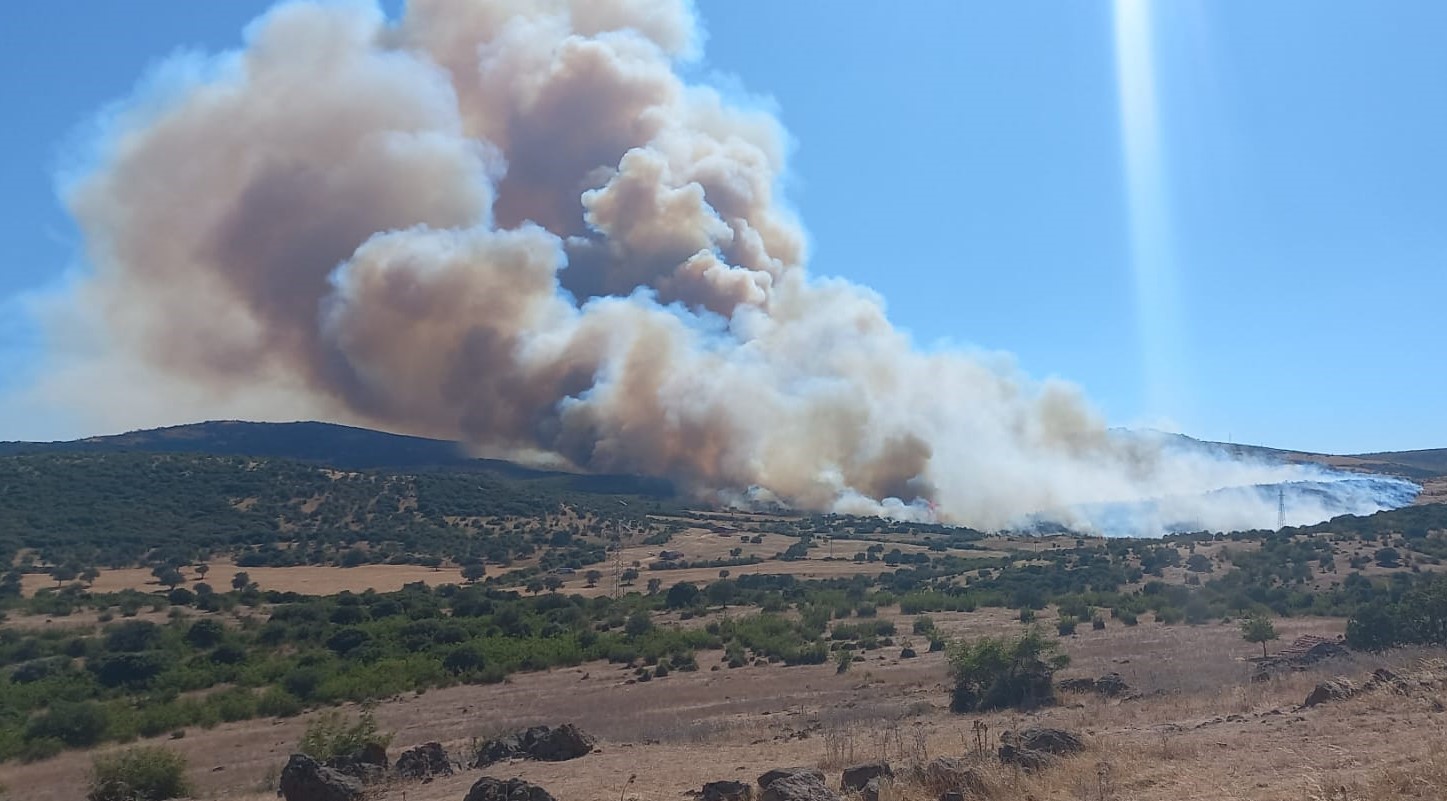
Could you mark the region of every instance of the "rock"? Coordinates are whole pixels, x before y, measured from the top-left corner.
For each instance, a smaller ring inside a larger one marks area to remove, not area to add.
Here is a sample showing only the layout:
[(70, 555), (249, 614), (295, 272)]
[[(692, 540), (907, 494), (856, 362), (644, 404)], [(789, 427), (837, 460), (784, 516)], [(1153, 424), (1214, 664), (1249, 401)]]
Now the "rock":
[(510, 779), (505, 781), (490, 777), (482, 777), (473, 784), (463, 801), (556, 801), (553, 796), (542, 788), (517, 778)]
[(823, 780), (814, 773), (800, 772), (773, 779), (764, 789), (760, 801), (841, 801), (840, 796), (824, 784)]
[(1004, 744), (998, 748), (998, 757), (1002, 764), (1015, 765), (1027, 771), (1037, 771), (1049, 766), (1054, 759), (1048, 754), (1031, 749), (1018, 747), (1010, 744)]
[(1061, 691), (1079, 693), (1096, 693), (1108, 697), (1120, 697), (1129, 693), (1129, 686), (1120, 674), (1113, 672), (1104, 675), (1097, 679), (1087, 678), (1076, 678), (1061, 680), (1057, 685)]
[(385, 749), (381, 744), (369, 743), (357, 751), (350, 754), (332, 757), (325, 761), (325, 766), (361, 781), (365, 784), (373, 784), (385, 779), (389, 762)]
[(875, 777), (870, 779), (860, 791), (861, 801), (879, 801), (881, 788), (881, 777)]
[(1058, 756), (1072, 755), (1085, 750), (1085, 744), (1078, 736), (1066, 730), (1037, 726), (1031, 726), (1016, 732), (1005, 732), (1001, 734), (1001, 742), (1026, 750)]
[(438, 742), (429, 742), (410, 749), (398, 756), (396, 763), (396, 772), (399, 777), (411, 779), (426, 779), (432, 777), (453, 775), (454, 771), (452, 763), (445, 749)]
[(292, 754), (280, 775), (280, 793), (288, 801), (356, 801), (362, 797), (363, 791), (362, 783), (357, 779), (325, 766), (305, 754)]
[(595, 743), (594, 739), (573, 724), (565, 724), (555, 728), (544, 726), (537, 726), (482, 744), (477, 751), (472, 767), (482, 768), (507, 759), (532, 759), (542, 761), (564, 761), (581, 757), (592, 751)]
[(1338, 677), (1324, 682), (1318, 683), (1302, 704), (1308, 708), (1325, 702), (1344, 700), (1356, 694), (1357, 689), (1351, 681), (1344, 677)]
[(729, 780), (711, 782), (704, 784), (700, 796), (700, 801), (753, 801), (753, 786), (743, 782)]
[(1126, 695), (1130, 689), (1127, 683), (1120, 674), (1112, 672), (1104, 675), (1095, 681), (1095, 690), (1102, 695), (1113, 698)]
[(771, 770), (761, 775), (757, 780), (760, 788), (765, 789), (775, 780), (789, 776), (804, 775), (812, 777), (822, 784), (825, 782), (825, 774), (817, 768), (805, 767), (785, 767)]
[(922, 770), (922, 783), (933, 793), (943, 795), (951, 792), (971, 796), (987, 796), (988, 789), (980, 772), (960, 759), (948, 757), (939, 757), (926, 764)]
[(1363, 689), (1368, 690), (1387, 689), (1400, 694), (1407, 694), (1409, 690), (1408, 683), (1392, 671), (1384, 668), (1377, 668), (1365, 684)]
[(841, 786), (844, 791), (861, 791), (870, 780), (878, 778), (893, 778), (894, 774), (888, 762), (882, 760), (856, 765), (845, 769), (842, 774)]

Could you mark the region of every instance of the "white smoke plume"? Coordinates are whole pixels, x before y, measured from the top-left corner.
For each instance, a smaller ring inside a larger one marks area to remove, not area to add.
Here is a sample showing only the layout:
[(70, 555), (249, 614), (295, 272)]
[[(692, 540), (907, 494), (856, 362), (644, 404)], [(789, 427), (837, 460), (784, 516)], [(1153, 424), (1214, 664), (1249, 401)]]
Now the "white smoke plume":
[[(1032, 383), (1001, 358), (920, 350), (890, 324), (878, 296), (848, 282), (808, 275), (806, 233), (777, 194), (788, 142), (777, 120), (682, 79), (675, 67), (698, 53), (699, 23), (683, 0), (411, 0), (402, 19), (389, 21), (375, 5), (288, 2), (253, 23), (239, 52), (177, 59), (112, 115), (97, 164), (70, 186), (66, 199), (85, 236), (90, 273), (63, 299), (53, 321), (64, 353), (47, 389), (135, 424), (215, 416), (322, 417), (465, 441), (488, 454), (547, 458), (583, 469), (664, 475), (702, 497), (775, 499), (801, 508), (925, 517), (993, 529), (1045, 510), (1067, 523), (1092, 524), (1078, 507), (1205, 495), (1220, 488), (1302, 479), (1301, 468), (1250, 464), (1113, 436), (1076, 389), (1060, 382)], [(1192, 510), (1202, 526), (1274, 525), (1275, 504), (1230, 502)]]

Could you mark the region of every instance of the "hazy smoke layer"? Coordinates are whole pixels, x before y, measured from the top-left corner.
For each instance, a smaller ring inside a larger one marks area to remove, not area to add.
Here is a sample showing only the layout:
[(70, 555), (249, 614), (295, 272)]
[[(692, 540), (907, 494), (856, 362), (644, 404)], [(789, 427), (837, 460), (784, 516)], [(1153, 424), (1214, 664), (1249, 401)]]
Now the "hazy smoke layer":
[[(1072, 386), (1029, 382), (1001, 360), (920, 351), (888, 323), (879, 298), (859, 286), (806, 274), (806, 233), (776, 194), (787, 146), (777, 120), (681, 79), (674, 66), (695, 54), (698, 24), (683, 0), (410, 0), (404, 20), (390, 22), (372, 5), (284, 4), (250, 26), (245, 50), (213, 58), (175, 58), (113, 116), (97, 166), (72, 186), (67, 199), (85, 234), (92, 272), (67, 300), (63, 332), (85, 355), (70, 358), (53, 386), (135, 423), (189, 416), (328, 417), (468, 441), (487, 453), (548, 458), (587, 469), (665, 475), (698, 492), (736, 500), (777, 500), (812, 509), (917, 515), (994, 528), (1044, 509), (1068, 520), (1085, 505), (1201, 496), (1219, 488), (1301, 479), (1298, 468), (1250, 465), (1111, 436)], [(1253, 497), (1193, 505), (1202, 525), (1275, 525), (1276, 504)], [(1371, 497), (1351, 511), (1374, 511)]]

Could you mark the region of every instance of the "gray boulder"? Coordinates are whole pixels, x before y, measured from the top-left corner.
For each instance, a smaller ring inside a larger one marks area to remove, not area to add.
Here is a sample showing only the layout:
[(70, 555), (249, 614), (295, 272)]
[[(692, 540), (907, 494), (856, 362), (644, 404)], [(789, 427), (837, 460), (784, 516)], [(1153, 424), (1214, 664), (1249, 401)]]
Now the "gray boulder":
[(841, 801), (840, 796), (815, 775), (808, 773), (798, 773), (773, 779), (765, 788), (760, 801)]
[(1326, 702), (1344, 700), (1353, 696), (1358, 692), (1357, 687), (1348, 679), (1344, 677), (1337, 677), (1327, 681), (1318, 683), (1304, 701), (1304, 706), (1311, 707)]
[(593, 750), (596, 740), (573, 724), (565, 724), (557, 727), (536, 726), (484, 743), (478, 748), (472, 766), (478, 768), (484, 767), (509, 759), (530, 759), (542, 761), (564, 761), (574, 759), (585, 755)]
[(389, 761), (385, 749), (381, 744), (369, 743), (353, 753), (331, 757), (323, 764), (327, 767), (359, 780), (365, 784), (373, 784), (385, 779)]
[(396, 760), (396, 772), (399, 777), (411, 779), (424, 779), (442, 776), (451, 776), (454, 772), (453, 765), (445, 749), (438, 742), (429, 742), (403, 752)]
[(948, 757), (939, 757), (926, 764), (921, 771), (921, 781), (931, 792), (942, 795), (953, 792), (962, 794), (967, 797), (987, 795), (988, 789), (980, 772), (960, 759)]
[(305, 754), (292, 754), (280, 775), (280, 792), (286, 801), (357, 801), (362, 797), (363, 787), (360, 780), (323, 765)]
[(842, 790), (857, 792), (862, 791), (871, 779), (882, 778), (893, 778), (894, 774), (888, 762), (880, 760), (848, 767), (844, 770), (841, 779)]
[(825, 774), (820, 770), (816, 768), (797, 766), (773, 769), (761, 775), (758, 779), (758, 784), (761, 789), (766, 789), (774, 780), (788, 776), (802, 775), (811, 776), (821, 784), (825, 783)]
[(748, 783), (730, 780), (724, 780), (706, 783), (703, 787), (700, 796), (700, 801), (753, 801), (753, 787)]
[(1037, 726), (1031, 726), (1016, 732), (1004, 732), (1001, 736), (1001, 742), (1022, 749), (1058, 756), (1066, 756), (1076, 754), (1085, 750), (1085, 745), (1080, 737), (1066, 730)]
[(1111, 672), (1100, 677), (1095, 683), (1095, 691), (1107, 697), (1118, 697), (1126, 695), (1130, 690), (1129, 685), (1119, 673)]
[(556, 801), (553, 796), (542, 788), (517, 778), (502, 780), (490, 777), (482, 777), (473, 784), (463, 801)]
[(998, 750), (998, 757), (1001, 763), (1016, 766), (1030, 772), (1041, 770), (1051, 765), (1055, 759), (1047, 753), (1004, 743)]

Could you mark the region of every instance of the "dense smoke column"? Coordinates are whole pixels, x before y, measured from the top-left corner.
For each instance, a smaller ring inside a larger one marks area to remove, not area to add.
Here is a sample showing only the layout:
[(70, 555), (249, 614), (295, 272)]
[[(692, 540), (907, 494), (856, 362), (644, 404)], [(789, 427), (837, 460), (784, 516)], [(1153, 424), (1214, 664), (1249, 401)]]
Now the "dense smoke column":
[[(806, 235), (776, 194), (788, 147), (778, 120), (679, 78), (675, 65), (697, 54), (698, 30), (688, 3), (633, 0), (412, 0), (403, 19), (389, 22), (374, 6), (289, 3), (251, 25), (243, 50), (208, 59), (179, 59), (113, 116), (98, 164), (67, 192), (94, 270), (66, 300), (56, 327), (92, 333), (84, 356), (70, 357), (54, 387), (82, 401), (113, 398), (139, 383), (147, 414), (215, 416), (190, 409), (245, 408), (271, 417), (326, 416), (408, 432), (463, 439), (490, 454), (551, 459), (587, 469), (668, 476), (695, 492), (742, 502), (775, 500), (811, 509), (932, 517), (996, 527), (1043, 509), (1067, 519), (1080, 504), (1139, 500), (1291, 478), (1289, 468), (1251, 466), (1112, 437), (1072, 386), (1026, 381), (1003, 357), (920, 351), (889, 324), (879, 297), (853, 284), (806, 275)], [(1272, 505), (1241, 500), (1222, 519), (1273, 519)]]

